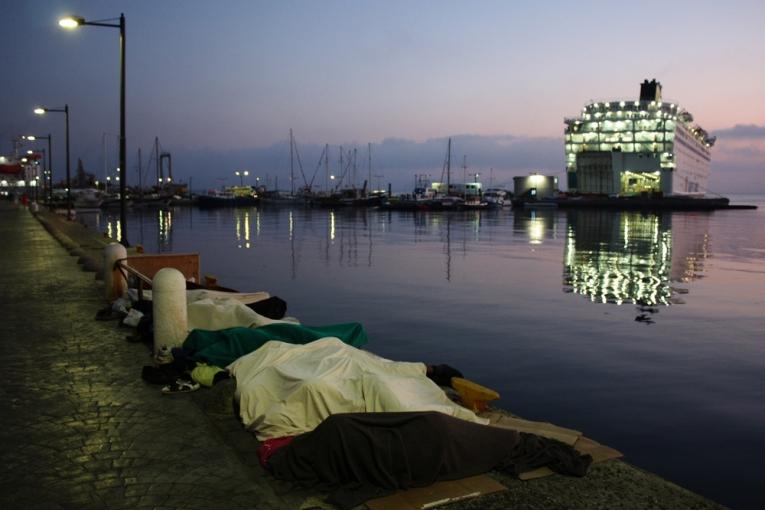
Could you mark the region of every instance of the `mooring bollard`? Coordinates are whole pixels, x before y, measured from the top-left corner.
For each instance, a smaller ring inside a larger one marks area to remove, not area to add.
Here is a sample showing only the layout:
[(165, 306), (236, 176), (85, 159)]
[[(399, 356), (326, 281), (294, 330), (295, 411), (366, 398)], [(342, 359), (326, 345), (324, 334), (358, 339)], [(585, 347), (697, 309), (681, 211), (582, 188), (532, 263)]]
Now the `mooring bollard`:
[(152, 281), (152, 304), (154, 339), (154, 352), (155, 356), (163, 347), (167, 350), (181, 346), (187, 335), (188, 322), (187, 316), (186, 282), (182, 273), (175, 268), (162, 268), (155, 275)]
[(126, 276), (115, 266), (116, 260), (127, 259), (127, 251), (125, 247), (118, 243), (111, 243), (104, 248), (103, 255), (103, 272), (105, 288), (105, 298), (110, 303), (121, 297), (125, 296), (127, 292), (127, 283)]

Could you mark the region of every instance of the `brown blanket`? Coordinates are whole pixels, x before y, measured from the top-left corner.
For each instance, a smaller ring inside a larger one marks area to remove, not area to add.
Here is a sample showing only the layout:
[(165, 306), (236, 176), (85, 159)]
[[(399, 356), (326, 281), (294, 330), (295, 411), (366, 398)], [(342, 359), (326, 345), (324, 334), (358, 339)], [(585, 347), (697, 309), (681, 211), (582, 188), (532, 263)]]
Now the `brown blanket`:
[(276, 478), (332, 490), (329, 501), (341, 508), (351, 508), (369, 499), (382, 496), (398, 489), (426, 486), (440, 480), (455, 480), (497, 469), (516, 474), (546, 465), (558, 473), (583, 476), (592, 460), (589, 455), (581, 455), (570, 446), (555, 440), (495, 427), (481, 425), (435, 412), (406, 412), (402, 413), (353, 413), (332, 415), (321, 423), (315, 430), (297, 437), (288, 445), (277, 451), (269, 460), (269, 467)]

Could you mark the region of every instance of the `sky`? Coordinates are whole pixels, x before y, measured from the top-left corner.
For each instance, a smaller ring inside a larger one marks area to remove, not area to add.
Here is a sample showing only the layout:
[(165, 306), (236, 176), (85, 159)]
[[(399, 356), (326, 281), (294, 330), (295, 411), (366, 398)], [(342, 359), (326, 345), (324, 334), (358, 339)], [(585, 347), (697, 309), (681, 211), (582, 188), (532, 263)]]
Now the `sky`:
[[(72, 13), (93, 21), (126, 15), (128, 183), (137, 184), (138, 148), (145, 167), (155, 136), (172, 156), (175, 180), (191, 180), (195, 190), (239, 182), (233, 172), (245, 169), (272, 186), (289, 187), (289, 129), (293, 129), (307, 181), (324, 182), (325, 170), (316, 166), (325, 144), (330, 144), (330, 173), (340, 174), (340, 151), (358, 150), (358, 175), (368, 175), (368, 143), (372, 143), (372, 184), (392, 182), (395, 191), (410, 191), (416, 173), (440, 177), (449, 137), (453, 137), (453, 169), (480, 174), (483, 183), (510, 184), (513, 176), (535, 171), (564, 176), (563, 117), (575, 116), (589, 100), (636, 99), (641, 81), (655, 78), (663, 84), (664, 98), (684, 106), (701, 126), (717, 136), (709, 191), (721, 193), (765, 192), (765, 67), (761, 62), (765, 45), (765, 2), (753, 1), (491, 1), (283, 1), (229, 0), (218, 2), (190, 0), (4, 0), (0, 5), (0, 57), (4, 76), (0, 97), (0, 153), (9, 154), (16, 135), (52, 133), (55, 175), (64, 169), (64, 115), (34, 116), (34, 106), (70, 107), (72, 169), (79, 158), (90, 173), (114, 175), (118, 160), (119, 102), (119, 30), (88, 26), (70, 32), (56, 25), (61, 16)], [(296, 186), (304, 181), (297, 169)]]

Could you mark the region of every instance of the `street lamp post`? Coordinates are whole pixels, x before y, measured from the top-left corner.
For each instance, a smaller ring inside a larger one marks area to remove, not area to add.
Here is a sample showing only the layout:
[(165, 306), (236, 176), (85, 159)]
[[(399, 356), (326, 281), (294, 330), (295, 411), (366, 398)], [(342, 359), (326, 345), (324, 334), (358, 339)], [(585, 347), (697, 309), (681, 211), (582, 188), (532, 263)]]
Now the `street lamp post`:
[(249, 172), (246, 170), (242, 171), (235, 171), (235, 175), (239, 177), (240, 179), (240, 186), (243, 186), (243, 178), (249, 175)]
[(104, 21), (112, 21), (115, 19), (91, 21), (86, 21), (83, 17), (71, 16), (63, 18), (59, 21), (59, 25), (64, 28), (72, 29), (82, 25), (117, 28), (119, 29), (120, 37), (120, 160), (119, 164), (120, 172), (120, 227), (121, 237), (120, 242), (126, 247), (130, 246), (127, 239), (126, 218), (126, 159), (125, 108), (125, 48), (126, 44), (125, 29), (125, 17), (123, 12), (118, 19), (120, 23), (107, 23)]
[[(37, 203), (39, 199), (39, 188), (41, 183), (40, 172), (40, 164), (39, 159), (35, 161), (37, 168), (36, 174), (34, 177), (35, 184), (34, 197), (34, 201)], [(42, 153), (42, 164), (43, 168), (42, 173), (42, 184), (45, 188), (46, 181), (45, 177), (46, 155), (46, 151), (44, 148), (37, 151)], [(43, 189), (43, 197), (45, 197), (45, 189)], [(32, 151), (33, 153), (36, 151)]]
[[(69, 131), (69, 111), (68, 104), (65, 104), (63, 108), (51, 108), (41, 107), (35, 108), (34, 113), (40, 115), (50, 112), (65, 113), (65, 135), (66, 157), (66, 186), (67, 214), (67, 218), (71, 220), (72, 212), (70, 173), (70, 154)], [(50, 134), (48, 138), (50, 140)]]
[(46, 136), (30, 135), (22, 136), (22, 138), (28, 141), (47, 140), (48, 144), (47, 157), (48, 162), (47, 166), (48, 178), (47, 182), (48, 194), (48, 203), (51, 210), (53, 209), (53, 194), (52, 159), (52, 138), (50, 134)]

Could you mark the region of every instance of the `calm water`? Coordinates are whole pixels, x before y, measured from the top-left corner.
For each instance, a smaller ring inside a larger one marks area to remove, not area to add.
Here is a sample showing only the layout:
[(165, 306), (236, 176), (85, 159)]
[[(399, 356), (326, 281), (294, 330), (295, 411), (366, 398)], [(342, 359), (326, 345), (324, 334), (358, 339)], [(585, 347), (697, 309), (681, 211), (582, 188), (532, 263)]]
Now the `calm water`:
[[(765, 508), (761, 486), (765, 471), (761, 457), (765, 449), (765, 197), (738, 197), (735, 202), (760, 204), (759, 211), (651, 214), (553, 210), (429, 213), (304, 209), (178, 209), (129, 214), (129, 241), (143, 244), (147, 251), (201, 252), (202, 273), (216, 275), (223, 284), (247, 291), (266, 290), (287, 300), (290, 314), (309, 324), (360, 321), (369, 329), (369, 349), (392, 359), (450, 363), (470, 378), (500, 391), (502, 406), (525, 417), (569, 426), (624, 452), (627, 461), (735, 508)], [(83, 218), (96, 229), (116, 233), (116, 216), (103, 213)]]

